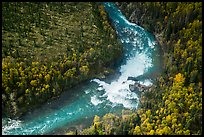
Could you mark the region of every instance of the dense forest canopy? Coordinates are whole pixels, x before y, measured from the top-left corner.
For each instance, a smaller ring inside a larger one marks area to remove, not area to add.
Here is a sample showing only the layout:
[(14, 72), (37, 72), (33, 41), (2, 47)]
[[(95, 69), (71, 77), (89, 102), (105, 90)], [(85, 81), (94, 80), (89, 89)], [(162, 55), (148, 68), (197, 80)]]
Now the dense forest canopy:
[(7, 116), (19, 116), (27, 111), (31, 108), (47, 101), (48, 99), (56, 97), (66, 88), (70, 88), (82, 81), (95, 77), (103, 77), (113, 71), (110, 66), (113, 66), (116, 59), (118, 60), (122, 53), (122, 46), (116, 37), (116, 33), (107, 21), (107, 16), (103, 8), (98, 6), (96, 3), (70, 2), (45, 2), (41, 3), (29, 2), (3, 2), (2, 5), (2, 108), (3, 106), (2, 113)]
[[(96, 77), (102, 77), (114, 71), (111, 66), (120, 59), (123, 50), (109, 19), (103, 5), (99, 3), (83, 2), (46, 2), (42, 3), (30, 2), (2, 2), (2, 112), (3, 116), (13, 117), (20, 116), (43, 103), (60, 95), (64, 90), (72, 87), (83, 81)], [(162, 75), (158, 77), (151, 90), (147, 90), (140, 100), (139, 108), (133, 111), (129, 110), (125, 110), (119, 115), (109, 113), (101, 117), (95, 115), (92, 126), (82, 131), (74, 132), (71, 131), (66, 134), (105, 135), (116, 134), (129, 135), (187, 135), (202, 134), (202, 2), (115, 2), (124, 15), (132, 22), (144, 28), (154, 34), (162, 50), (163, 62), (163, 71)]]
[(163, 74), (157, 79), (156, 87), (153, 91), (145, 93), (145, 94), (141, 99), (140, 109), (132, 112), (126, 111), (128, 112), (123, 111), (121, 117), (113, 114), (108, 114), (102, 117), (95, 116), (93, 124), (90, 128), (84, 130), (79, 134), (97, 134), (101, 135), (105, 134), (142, 135), (163, 135), (167, 134), (174, 135), (179, 135), (202, 134), (202, 3), (200, 2), (136, 2), (138, 3), (130, 2), (115, 2), (122, 12), (130, 21), (143, 27), (154, 34), (160, 45), (163, 52), (164, 64), (163, 68), (164, 68)]

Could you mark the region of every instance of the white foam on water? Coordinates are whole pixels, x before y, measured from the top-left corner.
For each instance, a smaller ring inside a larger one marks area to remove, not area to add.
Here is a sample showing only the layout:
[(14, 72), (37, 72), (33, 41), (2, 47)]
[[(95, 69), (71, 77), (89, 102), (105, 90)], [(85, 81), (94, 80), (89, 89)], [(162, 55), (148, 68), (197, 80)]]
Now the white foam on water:
[(96, 95), (95, 95), (91, 97), (91, 103), (96, 106), (97, 105), (103, 102), (104, 101), (99, 100)]
[[(133, 52), (127, 54), (126, 64), (121, 66), (120, 70), (121, 74), (119, 78), (111, 82), (110, 84), (100, 80), (96, 79), (91, 80), (91, 82), (95, 82), (99, 84), (99, 87), (97, 88), (97, 92), (103, 92), (103, 94), (97, 95), (97, 93), (91, 97), (91, 103), (96, 106), (102, 103), (106, 100), (110, 101), (105, 104), (114, 107), (120, 105), (126, 108), (132, 109), (133, 108), (137, 108), (139, 99), (136, 93), (129, 90), (129, 85), (134, 83), (134, 81), (126, 79), (130, 76), (133, 77), (138, 77), (136, 76), (143, 75), (148, 69), (148, 68), (152, 66), (152, 59), (148, 56), (148, 52), (144, 50), (145, 46), (142, 42), (143, 38), (147, 36), (143, 28), (135, 24), (130, 22), (121, 14), (120, 16), (124, 19), (120, 21), (116, 20), (115, 24), (116, 28), (121, 24), (118, 23), (127, 23), (130, 27), (126, 28), (123, 33), (128, 33), (124, 36), (129, 38), (121, 39), (122, 43), (129, 43), (128, 46), (130, 45), (134, 46)], [(85, 114), (89, 113), (88, 105), (83, 106), (84, 98), (80, 98), (82, 99), (74, 101), (72, 105), (64, 107), (61, 109), (56, 111), (48, 117), (34, 120), (29, 123), (23, 123), (19, 120), (9, 120), (7, 124), (2, 124), (2, 134), (8, 134), (13, 132), (9, 130), (18, 129), (20, 130), (12, 131), (16, 134), (42, 134), (47, 133), (58, 127), (59, 125), (63, 125), (70, 121), (76, 120), (77, 118), (85, 116)], [(147, 86), (152, 84), (150, 80), (138, 81)], [(144, 40), (150, 47), (154, 48), (154, 42), (150, 41), (152, 40), (148, 38), (148, 42)], [(83, 91), (87, 94), (92, 93), (91, 89)], [(138, 48), (143, 49), (142, 53), (139, 53), (137, 50)], [(134, 29), (140, 29), (134, 33)], [(116, 33), (120, 35), (120, 33), (116, 30)], [(112, 6), (109, 3), (108, 6)], [(133, 35), (132, 39), (130, 35)], [(133, 42), (129, 42), (133, 40)], [(121, 26), (124, 27), (124, 25)]]
[[(152, 60), (151, 58), (147, 56), (146, 51), (144, 51), (141, 53), (140, 53), (133, 51), (135, 52), (134, 56), (129, 57), (129, 58), (126, 63), (127, 64), (122, 65), (120, 69), (121, 74), (119, 78), (111, 82), (110, 84), (105, 82), (98, 79), (94, 79), (90, 81), (92, 82), (95, 82), (99, 84), (100, 89), (104, 89), (105, 93), (97, 98), (94, 95), (91, 99), (91, 102), (96, 105), (98, 105), (100, 102), (101, 104), (100, 100), (97, 99), (101, 97), (106, 97), (106, 100), (110, 101), (112, 104), (113, 105), (123, 105), (123, 107), (131, 109), (133, 108), (137, 108), (138, 104), (138, 99), (139, 99), (136, 93), (129, 90), (129, 86), (130, 84), (134, 84), (134, 81), (130, 80), (127, 80), (129, 76), (134, 77), (138, 77), (136, 76), (143, 75), (147, 70), (148, 72), (148, 68), (152, 66)], [(147, 85), (153, 84), (150, 82), (152, 81), (146, 80), (142, 82), (142, 84)]]
[(155, 44), (156, 44), (153, 40), (152, 42), (148, 36), (148, 43), (149, 47), (153, 49)]
[(144, 81), (140, 81), (137, 83), (139, 83), (146, 86), (151, 86), (153, 84), (151, 80), (145, 79)]
[(124, 81), (130, 76), (132, 77), (136, 77), (145, 73), (149, 67), (152, 67), (152, 59), (147, 56), (146, 54), (142, 53), (138, 54), (137, 54), (133, 57), (129, 59), (125, 65), (122, 65), (120, 71), (122, 74), (120, 78), (121, 79)]
[(98, 88), (96, 89), (100, 91), (104, 89), (102, 87), (98, 87)]
[(84, 91), (85, 93), (86, 94), (90, 93), (90, 89), (87, 89)]
[[(13, 120), (9, 118), (8, 117), (7, 124), (4, 123), (4, 125), (2, 122), (2, 135), (6, 135), (9, 131), (10, 130), (18, 128), (22, 127), (21, 126), (21, 121), (19, 120)], [(6, 120), (5, 118), (4, 120)], [(1, 121), (3, 122), (3, 120)]]
[(70, 112), (66, 114), (71, 115), (74, 113)]
[(125, 42), (127, 43), (131, 42), (130, 41), (128, 37)]
[[(103, 88), (106, 92), (101, 96), (99, 97), (107, 97), (106, 99), (110, 101), (115, 106), (121, 104), (126, 108), (133, 108), (137, 107), (137, 103), (138, 97), (136, 93), (130, 91), (129, 88), (129, 84), (133, 83), (134, 82), (129, 80), (123, 83), (120, 81), (114, 81), (109, 84), (102, 81), (98, 79), (91, 80), (95, 82), (96, 82), (103, 87)], [(96, 96), (94, 96), (91, 98), (91, 102), (96, 105), (99, 103), (102, 101), (96, 100)]]

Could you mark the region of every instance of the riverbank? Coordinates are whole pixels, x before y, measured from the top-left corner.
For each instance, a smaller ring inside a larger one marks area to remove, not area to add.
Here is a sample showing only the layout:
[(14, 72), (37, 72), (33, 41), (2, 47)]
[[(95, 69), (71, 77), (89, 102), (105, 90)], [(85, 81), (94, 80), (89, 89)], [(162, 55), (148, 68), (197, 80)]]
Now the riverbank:
[(94, 119), (94, 124), (90, 128), (83, 131), (82, 134), (104, 134), (143, 135), (168, 135), (166, 134), (175, 135), (198, 135), (202, 134), (202, 108), (202, 53), (201, 55), (202, 47), (202, 3), (198, 2), (194, 3), (176, 3), (144, 2), (136, 3), (116, 2), (116, 4), (122, 12), (132, 22), (142, 26), (146, 29), (154, 34), (161, 45), (164, 56), (164, 66), (163, 64), (164, 72), (157, 80), (155, 89), (151, 92), (147, 92), (142, 98), (143, 106), (131, 114), (137, 116), (138, 122), (132, 121), (132, 119), (137, 119), (133, 116), (130, 116), (126, 121), (120, 120), (111, 124), (113, 125), (106, 127), (106, 126), (119, 117), (115, 116), (112, 116), (104, 123), (104, 117), (100, 118), (96, 117), (97, 120)]
[[(162, 125), (164, 122), (169, 122), (169, 125), (173, 125), (176, 123), (172, 123), (167, 119), (171, 116), (172, 120), (174, 116), (170, 110), (172, 109), (166, 106), (168, 101), (175, 93), (178, 97), (170, 100), (184, 105), (176, 107), (181, 114), (176, 118), (177, 120), (176, 125), (183, 125), (183, 128), (175, 126), (173, 127), (167, 127), (166, 130), (174, 130), (170, 134), (200, 134), (202, 130), (196, 125), (201, 118), (201, 113), (202, 109), (198, 107), (201, 100), (201, 92), (202, 87), (198, 85), (202, 84), (201, 78), (195, 76), (201, 74), (200, 63), (199, 67), (194, 66), (194, 68), (185, 61), (191, 58), (199, 62), (201, 61), (201, 54), (195, 57), (192, 52), (194, 50), (198, 52), (202, 51), (201, 42), (201, 37), (202, 33), (199, 29), (202, 23), (200, 13), (201, 15), (201, 3), (190, 3), (186, 4), (182, 3), (138, 3), (135, 5), (134, 3), (126, 4), (121, 2), (121, 9), (129, 18), (134, 12), (136, 18), (133, 17), (128, 19), (133, 22), (138, 21), (138, 23), (146, 29), (153, 33), (160, 44), (162, 49), (164, 60), (163, 69), (164, 67), (164, 72), (161, 77), (158, 78), (157, 82), (157, 86), (153, 93), (146, 97), (146, 104), (143, 108), (147, 111), (151, 110), (152, 115), (159, 116), (159, 111), (166, 113), (167, 114), (160, 114), (167, 117), (166, 121), (164, 119), (156, 118), (162, 121), (161, 122), (156, 123), (157, 127), (151, 131), (155, 134), (167, 134), (164, 130), (159, 130), (159, 123)], [(198, 95), (192, 100), (200, 100), (196, 103), (194, 103), (197, 113), (193, 113), (192, 109), (188, 109), (189, 105), (187, 100), (191, 98), (192, 95)], [(183, 86), (178, 88), (184, 92), (187, 87), (188, 91), (192, 94), (186, 93), (185, 97), (185, 101), (177, 101), (178, 98), (182, 100), (185, 94), (181, 95), (181, 91), (174, 89), (178, 81), (183, 83), (179, 84)], [(145, 130), (142, 124), (138, 127), (135, 127), (135, 134), (141, 134), (140, 130)], [(196, 45), (192, 43), (195, 47), (192, 48), (189, 44), (192, 38), (200, 44)], [(196, 118), (192, 115), (188, 117), (187, 114), (193, 114), (191, 113), (197, 114)], [(186, 13), (184, 9), (179, 7), (184, 7), (190, 10)], [(188, 51), (192, 54), (185, 55), (184, 53)], [(163, 111), (157, 106), (163, 107), (164, 109)], [(154, 106), (155, 102), (159, 102), (156, 104), (158, 105)], [(198, 88), (192, 85), (196, 85), (200, 88)], [(185, 121), (183, 117), (187, 117)], [(134, 11), (139, 9), (139, 12)], [(179, 79), (186, 79), (180, 81)], [(187, 35), (191, 33), (193, 35)], [(196, 68), (196, 72), (193, 70)], [(151, 101), (152, 97), (154, 99)], [(155, 122), (149, 121), (151, 123)], [(193, 128), (189, 126), (190, 124)], [(178, 17), (180, 18), (178, 21)]]
[(52, 2), (48, 3), (18, 3), (14, 2), (12, 3), (3, 3), (2, 8), (3, 17), (2, 24), (2, 79), (2, 114), (11, 117), (18, 117), (35, 108), (53, 98), (57, 97), (66, 89), (68, 89), (84, 81), (95, 77), (99, 77), (103, 78), (110, 73), (113, 73), (113, 69), (108, 66), (114, 66), (114, 62), (122, 55), (122, 48), (121, 43), (117, 40), (115, 32), (107, 20), (107, 16), (102, 8), (98, 7), (96, 3), (85, 3), (81, 2), (77, 3), (65, 3), (61, 2), (57, 3)]

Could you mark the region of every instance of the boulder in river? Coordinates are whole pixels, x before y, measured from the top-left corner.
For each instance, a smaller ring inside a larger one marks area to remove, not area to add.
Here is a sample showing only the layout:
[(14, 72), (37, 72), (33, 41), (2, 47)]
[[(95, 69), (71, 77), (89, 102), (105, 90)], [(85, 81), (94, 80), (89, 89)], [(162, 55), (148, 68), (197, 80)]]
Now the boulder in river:
[(143, 92), (151, 87), (147, 86), (141, 84), (137, 82), (133, 83), (135, 84), (130, 84), (129, 87), (130, 90), (134, 92), (135, 91)]

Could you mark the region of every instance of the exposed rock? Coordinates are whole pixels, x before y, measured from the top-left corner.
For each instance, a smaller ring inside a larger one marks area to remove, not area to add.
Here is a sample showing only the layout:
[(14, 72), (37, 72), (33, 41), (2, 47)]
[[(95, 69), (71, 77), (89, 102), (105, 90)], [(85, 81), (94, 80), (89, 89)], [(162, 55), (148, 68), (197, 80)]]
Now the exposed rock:
[(133, 91), (140, 90), (138, 88), (131, 84), (130, 83), (129, 88), (132, 92)]
[(138, 91), (143, 92), (147, 87), (146, 86), (141, 84), (137, 82), (136, 82), (132, 85), (133, 84), (129, 85), (129, 89), (132, 91)]
[(133, 77), (128, 77), (127, 80), (139, 81), (137, 78)]

